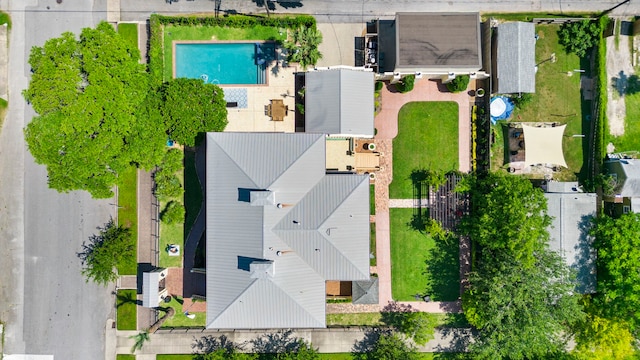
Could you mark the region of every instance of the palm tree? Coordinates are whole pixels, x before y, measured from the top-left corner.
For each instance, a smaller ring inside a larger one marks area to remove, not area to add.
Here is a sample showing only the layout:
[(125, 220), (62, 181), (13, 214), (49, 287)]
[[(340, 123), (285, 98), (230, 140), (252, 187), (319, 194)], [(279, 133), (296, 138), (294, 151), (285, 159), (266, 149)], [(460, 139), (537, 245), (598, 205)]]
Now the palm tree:
[(149, 330), (147, 329), (143, 331), (136, 335), (131, 336), (128, 338), (135, 339), (135, 342), (131, 350), (131, 353), (135, 353), (135, 351), (141, 349), (143, 346), (145, 342), (150, 340), (149, 335)]
[(316, 27), (307, 27), (303, 26), (294, 30), (291, 36), (291, 41), (287, 40), (284, 45), (288, 52), (288, 57), (290, 62), (297, 62), (304, 68), (310, 65), (315, 65), (322, 56), (318, 49), (318, 45), (322, 42), (322, 34), (318, 31)]
[(147, 331), (147, 332), (154, 333), (159, 329), (166, 320), (167, 319), (174, 316), (175, 312), (175, 310), (172, 306), (168, 308), (161, 308), (160, 310), (166, 311), (165, 312), (165, 314), (154, 323)]

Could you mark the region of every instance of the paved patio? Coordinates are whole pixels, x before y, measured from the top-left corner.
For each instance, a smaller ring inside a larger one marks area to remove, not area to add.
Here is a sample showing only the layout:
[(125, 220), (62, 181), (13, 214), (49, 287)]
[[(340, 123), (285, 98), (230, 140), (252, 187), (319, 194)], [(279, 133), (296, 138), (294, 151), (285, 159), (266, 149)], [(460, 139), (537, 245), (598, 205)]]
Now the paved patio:
[[(224, 85), (220, 86), (224, 89), (246, 89), (247, 101), (247, 108), (227, 108), (229, 122), (225, 130), (231, 132), (295, 132), (295, 73), (299, 71), (295, 64), (287, 64), (281, 49), (276, 49), (277, 60), (267, 67), (267, 85), (261, 85), (246, 86)], [(269, 104), (271, 99), (282, 99), (284, 103), (289, 109), (288, 115), (281, 121), (274, 121), (265, 113), (265, 106)]]

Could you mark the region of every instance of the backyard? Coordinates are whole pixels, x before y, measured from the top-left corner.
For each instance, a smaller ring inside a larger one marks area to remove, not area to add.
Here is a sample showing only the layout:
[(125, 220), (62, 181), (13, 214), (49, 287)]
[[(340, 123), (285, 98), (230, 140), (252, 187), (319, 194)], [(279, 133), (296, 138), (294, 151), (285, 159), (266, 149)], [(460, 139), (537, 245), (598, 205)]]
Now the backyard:
[(398, 134), (393, 141), (393, 181), (389, 186), (390, 198), (395, 199), (413, 199), (413, 185), (411, 179), (411, 175), (414, 170), (426, 169), (445, 172), (458, 169), (458, 105), (454, 102), (412, 102), (404, 105), (400, 110), (398, 116)]
[[(452, 235), (446, 239), (437, 241), (426, 233), (414, 229), (416, 209), (408, 208), (391, 208), (390, 215), (391, 255), (392, 277), (392, 291), (393, 299), (397, 301), (416, 301), (415, 294), (428, 295), (435, 301), (453, 301), (458, 300), (460, 293), (458, 242)], [(423, 209), (421, 216), (427, 216)]]
[[(573, 135), (588, 135), (591, 101), (583, 101), (581, 95), (580, 81), (581, 75), (591, 76), (589, 62), (573, 54), (567, 54), (563, 47), (558, 42), (559, 25), (536, 25), (536, 32), (539, 37), (536, 43), (536, 62), (538, 66), (536, 77), (536, 93), (532, 95), (531, 100), (519, 108), (515, 109), (510, 121), (519, 122), (556, 122), (567, 125), (563, 145), (563, 153), (569, 169), (562, 170), (559, 174), (554, 174), (554, 178), (565, 181), (576, 180), (579, 176), (582, 180), (587, 176), (586, 162), (583, 169), (584, 155), (587, 147), (588, 137), (573, 137)], [(497, 147), (493, 153), (492, 166), (499, 169), (504, 163), (504, 152)], [(497, 135), (496, 141), (504, 138), (502, 132), (502, 124), (493, 126), (494, 135)], [(553, 53), (556, 61), (551, 61)]]
[[(184, 223), (178, 223), (168, 224), (164, 221), (160, 221), (159, 252), (159, 262), (158, 266), (166, 268), (171, 267), (182, 267), (182, 256), (184, 240)], [(160, 202), (160, 207), (161, 211), (166, 208), (167, 203), (173, 200), (182, 203), (183, 199), (182, 196), (174, 198), (164, 199)], [(171, 256), (168, 250), (169, 245), (180, 245), (180, 253), (176, 256)], [(182, 184), (184, 184), (184, 170), (182, 169), (176, 173), (176, 174)]]

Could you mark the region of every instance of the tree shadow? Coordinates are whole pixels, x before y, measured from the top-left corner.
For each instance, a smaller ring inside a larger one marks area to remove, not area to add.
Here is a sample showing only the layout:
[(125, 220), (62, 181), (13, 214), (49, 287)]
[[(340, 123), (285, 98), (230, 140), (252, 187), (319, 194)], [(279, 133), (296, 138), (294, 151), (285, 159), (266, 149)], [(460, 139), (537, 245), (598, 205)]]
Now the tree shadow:
[[(439, 329), (440, 334), (443, 341), (435, 347), (435, 353), (464, 353), (468, 351), (469, 347), (473, 340), (474, 334), (473, 330), (466, 328), (443, 327)], [(447, 357), (441, 357), (441, 359), (447, 359)], [(449, 344), (445, 346), (441, 344)], [(454, 359), (460, 357), (453, 357)]]
[(299, 8), (303, 6), (302, 1), (300, 0), (296, 0), (298, 1), (292, 0), (294, 1), (277, 1), (278, 5), (286, 9), (295, 8)]
[(129, 304), (142, 305), (141, 301), (137, 300), (137, 295), (132, 292), (129, 291), (125, 292), (116, 292), (116, 308), (120, 308), (122, 306), (126, 304)]
[(618, 93), (618, 95), (622, 96), (627, 95), (631, 95), (640, 92), (640, 78), (636, 75), (628, 75), (623, 72), (625, 71), (620, 71), (617, 77), (612, 77), (612, 85)]
[[(274, 333), (266, 333), (250, 341), (252, 348), (252, 352), (263, 354), (274, 354), (296, 352), (298, 351), (303, 343), (301, 339), (293, 336), (293, 330), (289, 329), (284, 330), (280, 330)], [(262, 357), (258, 356), (260, 360)]]
[(595, 293), (597, 288), (596, 283), (596, 251), (593, 246), (593, 237), (589, 234), (595, 214), (590, 215), (583, 215), (580, 220), (578, 228), (580, 233), (578, 242), (575, 246), (575, 263), (571, 268), (576, 278), (576, 291), (579, 293)]
[(364, 333), (364, 337), (360, 340), (355, 342), (351, 350), (351, 355), (354, 360), (363, 360), (367, 359), (366, 354), (372, 351), (375, 345), (378, 341), (381, 335), (385, 334), (389, 334), (392, 330), (375, 327), (373, 328), (367, 328)]
[(211, 335), (207, 335), (198, 339), (194, 337), (194, 342), (191, 346), (194, 352), (201, 353), (211, 353), (216, 351), (220, 349), (223, 349), (228, 352), (231, 352), (235, 350), (242, 350), (245, 346), (242, 344), (237, 344), (231, 341), (224, 335), (217, 337)]
[(381, 322), (391, 327), (397, 328), (401, 326), (404, 321), (406, 314), (416, 311), (411, 305), (407, 304), (402, 304), (394, 301), (390, 301), (387, 305), (383, 307), (381, 314)]
[(460, 269), (459, 240), (455, 234), (451, 233), (447, 233), (444, 235), (434, 237), (435, 244), (425, 262), (425, 275), (428, 280), (425, 294), (430, 296), (433, 300), (440, 301), (454, 301), (458, 299), (460, 295)]

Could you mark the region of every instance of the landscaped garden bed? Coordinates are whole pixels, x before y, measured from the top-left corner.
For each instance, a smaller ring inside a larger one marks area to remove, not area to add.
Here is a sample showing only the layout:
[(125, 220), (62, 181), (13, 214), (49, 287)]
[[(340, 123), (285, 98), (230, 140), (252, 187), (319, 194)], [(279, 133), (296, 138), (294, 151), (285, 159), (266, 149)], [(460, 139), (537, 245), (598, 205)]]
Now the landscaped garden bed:
[(458, 105), (454, 102), (412, 102), (404, 105), (400, 110), (398, 116), (398, 134), (393, 141), (393, 181), (389, 186), (390, 198), (412, 199), (414, 194), (413, 183), (411, 177), (412, 172), (423, 169), (445, 172), (458, 169)]

